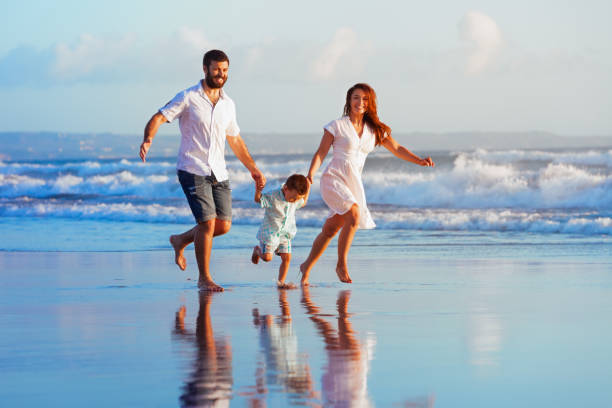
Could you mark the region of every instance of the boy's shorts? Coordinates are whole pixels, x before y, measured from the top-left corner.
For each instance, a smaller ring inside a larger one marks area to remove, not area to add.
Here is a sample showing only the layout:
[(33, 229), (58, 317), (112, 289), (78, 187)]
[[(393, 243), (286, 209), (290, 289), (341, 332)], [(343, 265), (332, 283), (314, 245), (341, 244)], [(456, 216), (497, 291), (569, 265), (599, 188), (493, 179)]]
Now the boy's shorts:
[(278, 255), (281, 254), (291, 254), (291, 241), (287, 236), (278, 237), (278, 239), (270, 240), (266, 242), (260, 240), (260, 247), (262, 253), (274, 253)]
[(232, 203), (231, 190), (229, 180), (218, 182), (213, 173), (211, 176), (200, 176), (181, 170), (177, 170), (178, 178), (196, 222), (204, 222), (213, 219), (225, 220), (230, 221), (232, 214)]

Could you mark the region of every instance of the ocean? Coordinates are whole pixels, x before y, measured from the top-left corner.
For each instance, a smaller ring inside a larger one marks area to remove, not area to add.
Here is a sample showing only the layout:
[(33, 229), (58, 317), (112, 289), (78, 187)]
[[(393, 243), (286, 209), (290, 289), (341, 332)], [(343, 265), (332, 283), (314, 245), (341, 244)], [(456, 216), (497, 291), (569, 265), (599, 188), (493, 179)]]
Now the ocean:
[[(262, 212), (253, 201), (253, 185), (249, 175), (231, 154), (227, 155), (233, 193), (233, 229), (215, 240), (211, 263), (212, 276), (226, 291), (214, 294), (198, 291), (194, 252), (190, 246), (185, 252), (187, 270), (178, 270), (167, 236), (193, 227), (193, 220), (176, 177), (174, 159), (154, 158), (143, 164), (137, 158), (10, 160), (0, 161), (0, 382), (0, 400), (7, 406), (37, 407), (228, 406), (482, 407), (607, 406), (612, 398), (612, 383), (610, 379), (612, 330), (608, 319), (612, 310), (612, 149), (588, 148), (569, 150), (472, 150), (431, 152), (436, 168), (423, 168), (397, 160), (378, 149), (367, 160), (363, 176), (368, 201), (377, 229), (357, 232), (348, 260), (353, 284), (338, 283), (334, 270), (337, 255), (334, 240), (311, 272), (311, 286), (294, 290), (276, 290), (279, 259), (252, 265), (250, 258)], [(288, 281), (299, 282), (298, 269), (328, 213), (320, 198), (317, 176), (308, 206), (297, 211), (298, 232), (294, 241)], [(289, 174), (307, 172), (311, 154), (253, 155), (268, 180), (268, 189), (278, 187)]]
[[(368, 157), (363, 174), (368, 204), (377, 225), (377, 230), (357, 233), (359, 245), (376, 245), (391, 234), (390, 245), (425, 243), (453, 244), (460, 243), (564, 243), (609, 244), (612, 231), (612, 150), (605, 148), (567, 150), (484, 150), (433, 152), (436, 168), (424, 168), (396, 159), (383, 149), (378, 149)], [(192, 227), (193, 219), (177, 179), (174, 159), (160, 158), (143, 163), (136, 157), (111, 159), (0, 161), (0, 224), (4, 232), (0, 238), (0, 250), (47, 251), (130, 251), (168, 248), (167, 235)], [(233, 199), (233, 232), (214, 243), (218, 247), (251, 247), (262, 212), (253, 201), (254, 187), (249, 174), (231, 153), (227, 154)], [(306, 174), (312, 154), (287, 154), (283, 155), (254, 155), (257, 163), (268, 179), (267, 189), (278, 187), (292, 172)], [(308, 241), (325, 220), (328, 212), (319, 194), (319, 182), (316, 176), (308, 206), (297, 212), (298, 227), (308, 239), (297, 236), (295, 245), (309, 245)]]

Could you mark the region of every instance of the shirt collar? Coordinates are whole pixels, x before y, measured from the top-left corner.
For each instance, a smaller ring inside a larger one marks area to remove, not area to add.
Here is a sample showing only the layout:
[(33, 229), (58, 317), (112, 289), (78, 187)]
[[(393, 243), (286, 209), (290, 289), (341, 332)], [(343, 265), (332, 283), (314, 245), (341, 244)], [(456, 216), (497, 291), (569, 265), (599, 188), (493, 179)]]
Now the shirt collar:
[[(199, 81), (199, 92), (201, 95), (203, 97), (208, 99), (208, 97), (205, 92), (203, 82), (204, 84), (205, 79), (204, 78)], [(220, 101), (221, 99), (225, 100), (226, 96), (224, 91), (222, 87), (220, 90), (219, 96), (220, 94)]]
[(280, 200), (284, 202), (288, 202), (286, 200), (283, 192), (282, 189), (284, 185), (284, 183), (277, 191), (277, 195)]

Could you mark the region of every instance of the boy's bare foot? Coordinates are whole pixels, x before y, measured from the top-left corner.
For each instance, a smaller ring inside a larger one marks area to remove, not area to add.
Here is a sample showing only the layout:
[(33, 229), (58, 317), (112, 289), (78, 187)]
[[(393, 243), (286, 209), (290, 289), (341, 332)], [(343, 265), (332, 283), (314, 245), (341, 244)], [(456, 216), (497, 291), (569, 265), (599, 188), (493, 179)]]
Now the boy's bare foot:
[(258, 264), (259, 260), (259, 256), (258, 252), (259, 247), (257, 246), (255, 246), (252, 253), (251, 260), (253, 264)]
[(301, 264), (299, 268), (300, 272), (302, 275), (301, 282), (301, 286), (309, 286), (309, 283), (307, 273), (304, 272), (304, 264)]
[(350, 276), (346, 267), (337, 267), (336, 269), (336, 273), (340, 281), (346, 283), (352, 283)]
[(214, 281), (210, 280), (199, 280), (198, 285), (200, 291), (220, 292), (224, 291), (224, 288), (216, 284)]
[(288, 290), (295, 289), (298, 287), (293, 283), (289, 282), (290, 283), (280, 282), (281, 281), (277, 282), (277, 288), (280, 289), (284, 289)]
[(186, 259), (185, 259), (183, 254), (184, 250), (184, 246), (182, 249), (180, 246), (175, 235), (171, 235), (169, 239), (170, 242), (175, 252), (175, 262), (180, 269), (184, 271), (186, 268)]

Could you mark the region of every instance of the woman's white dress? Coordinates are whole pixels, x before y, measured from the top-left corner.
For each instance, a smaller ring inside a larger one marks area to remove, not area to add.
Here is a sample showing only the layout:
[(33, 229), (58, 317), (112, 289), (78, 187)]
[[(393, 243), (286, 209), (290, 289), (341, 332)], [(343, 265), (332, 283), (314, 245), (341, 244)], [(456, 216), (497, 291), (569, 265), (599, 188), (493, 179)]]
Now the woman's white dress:
[(336, 214), (344, 214), (351, 208), (353, 204), (357, 204), (360, 211), (359, 229), (374, 229), (375, 224), (367, 207), (365, 193), (361, 177), (362, 170), (367, 156), (375, 147), (375, 136), (366, 125), (360, 138), (348, 116), (344, 116), (339, 119), (332, 121), (323, 128), (333, 135), (333, 156), (331, 161), (325, 169), (321, 177), (320, 188), (321, 195), (324, 201), (330, 209), (330, 217)]

